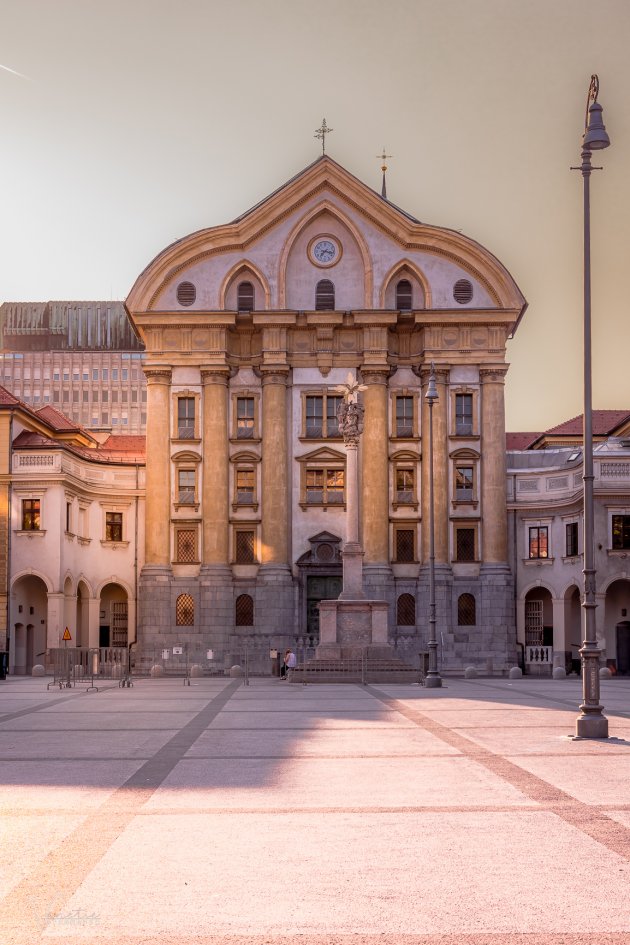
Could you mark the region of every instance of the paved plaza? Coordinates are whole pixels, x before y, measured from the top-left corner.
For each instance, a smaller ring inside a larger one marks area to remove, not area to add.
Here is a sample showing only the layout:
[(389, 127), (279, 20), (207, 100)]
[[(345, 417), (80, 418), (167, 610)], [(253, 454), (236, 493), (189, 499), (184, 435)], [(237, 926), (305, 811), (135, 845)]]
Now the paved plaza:
[(12, 678), (0, 684), (1, 945), (63, 942), (67, 945), (208, 945), (212, 943), (352, 945), (439, 945), (604, 945), (630, 942), (630, 680), (603, 681), (602, 690), (612, 737), (606, 742), (572, 741), (580, 693), (580, 680), (447, 679), (441, 691), (410, 685), (292, 685), (273, 680), (198, 679), (189, 688), (176, 679), (137, 680), (132, 689), (46, 691), (45, 679)]

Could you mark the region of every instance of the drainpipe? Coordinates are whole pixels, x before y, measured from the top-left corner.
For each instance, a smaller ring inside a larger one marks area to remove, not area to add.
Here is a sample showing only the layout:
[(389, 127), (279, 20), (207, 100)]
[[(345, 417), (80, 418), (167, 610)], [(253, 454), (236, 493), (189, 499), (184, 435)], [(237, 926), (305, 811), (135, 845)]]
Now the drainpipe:
[(139, 498), (138, 494), (139, 484), (139, 467), (136, 461), (135, 470), (135, 507), (134, 536), (134, 591), (136, 604), (135, 609), (135, 639), (128, 647), (128, 671), (131, 676), (131, 665), (132, 647), (137, 646), (137, 635), (138, 613), (139, 606), (138, 597), (138, 542), (139, 520)]
[[(512, 474), (513, 490), (513, 495), (514, 507), (512, 511), (513, 525), (513, 547), (512, 551), (513, 561), (513, 568), (515, 580), (514, 591), (514, 612), (515, 630), (517, 633), (518, 601), (517, 595), (518, 573), (518, 549), (517, 526), (516, 491), (516, 474)], [(521, 651), (521, 667), (524, 675), (525, 673), (525, 645), (516, 638), (516, 642)]]

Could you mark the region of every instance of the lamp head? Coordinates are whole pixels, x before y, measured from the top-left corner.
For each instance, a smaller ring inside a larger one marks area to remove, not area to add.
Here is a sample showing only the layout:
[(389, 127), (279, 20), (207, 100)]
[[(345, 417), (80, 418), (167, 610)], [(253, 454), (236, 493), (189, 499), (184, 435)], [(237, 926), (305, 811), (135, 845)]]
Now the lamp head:
[(432, 361), (431, 366), (431, 372), (429, 378), (428, 385), (425, 397), (429, 404), (431, 405), (438, 400), (438, 393), (435, 374), (435, 367)]
[(588, 108), (588, 122), (583, 139), (583, 147), (591, 151), (604, 149), (610, 146), (610, 140), (604, 125), (602, 115), (603, 110), (601, 105), (598, 101), (594, 101)]

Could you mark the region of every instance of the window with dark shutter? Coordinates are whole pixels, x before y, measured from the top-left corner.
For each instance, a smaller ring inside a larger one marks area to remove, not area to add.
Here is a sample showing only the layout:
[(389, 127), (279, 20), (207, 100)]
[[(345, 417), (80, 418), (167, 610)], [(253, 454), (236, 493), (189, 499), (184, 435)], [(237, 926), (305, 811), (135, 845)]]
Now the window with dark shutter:
[(329, 280), (321, 280), (317, 283), (316, 290), (315, 310), (320, 311), (331, 311), (335, 309), (335, 291), (334, 284)]
[(255, 306), (255, 298), (254, 287), (252, 283), (248, 281), (244, 281), (238, 285), (237, 294), (237, 308), (239, 312), (248, 312), (254, 310)]
[(397, 600), (397, 626), (414, 626), (416, 621), (416, 608), (415, 599), (412, 594), (401, 594)]
[(396, 284), (396, 308), (402, 310), (412, 310), (412, 286), (409, 280), (403, 279)]
[(242, 594), (237, 597), (235, 607), (235, 626), (254, 626), (254, 604), (253, 599), (250, 595)]
[(458, 626), (474, 626), (476, 623), (476, 604), (475, 597), (471, 594), (466, 593), (459, 596), (458, 601)]

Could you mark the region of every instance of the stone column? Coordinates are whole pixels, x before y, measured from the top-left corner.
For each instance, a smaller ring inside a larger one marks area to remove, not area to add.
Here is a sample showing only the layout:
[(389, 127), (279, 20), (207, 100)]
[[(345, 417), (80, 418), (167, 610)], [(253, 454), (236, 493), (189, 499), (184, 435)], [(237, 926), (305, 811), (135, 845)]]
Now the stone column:
[(61, 627), (65, 596), (62, 591), (61, 593), (48, 593), (47, 600), (47, 621), (46, 625), (47, 633), (47, 637), (46, 644), (47, 648), (55, 647), (59, 647), (63, 645), (61, 638), (65, 627)]
[(481, 392), (481, 478), (482, 554), (483, 565), (498, 565), (507, 566), (507, 505), (504, 396), (504, 379), (507, 368), (502, 367), (480, 370)]
[(171, 369), (146, 368), (145, 372), (147, 383), (146, 483), (145, 526), (145, 568), (170, 568), (170, 439), (171, 435), (169, 402), (171, 378)]
[(287, 413), (286, 406), (287, 370), (268, 369), (262, 375), (262, 540), (261, 559), (263, 566), (273, 566), (288, 567), (288, 532), (289, 498), (287, 464)]
[(203, 461), (202, 474), (203, 480), (202, 497), (203, 529), (202, 566), (228, 566), (229, 476), (228, 433), (228, 370), (201, 371), (203, 390)]
[(362, 381), (367, 387), (363, 396), (365, 412), (362, 451), (362, 518), (363, 532), (362, 541), (366, 567), (375, 566), (390, 569), (389, 536), (388, 415), (388, 371), (365, 368), (362, 372)]
[(99, 647), (100, 606), (100, 597), (89, 597), (87, 603), (87, 645), (91, 648)]
[(347, 458), (345, 490), (346, 504), (346, 540), (342, 551), (343, 569), (343, 587), (339, 600), (364, 600), (362, 567), (363, 551), (359, 540), (358, 485), (358, 468), (357, 455), (360, 436), (363, 429), (364, 408), (356, 402), (356, 394), (344, 394), (344, 403), (338, 411), (339, 427), (343, 435)]
[[(448, 385), (449, 371), (438, 367), (435, 372), (438, 398), (433, 407), (433, 449), (434, 471), (434, 517), (435, 559), (436, 567), (449, 565), (449, 504), (448, 425)], [(429, 498), (429, 480), (430, 476), (429, 459), (429, 407), (425, 396), (427, 389), (430, 371), (428, 367), (421, 372), (422, 449), (422, 563), (429, 564), (429, 523), (430, 519)]]
[(256, 629), (266, 633), (288, 636), (296, 634), (293, 582), (289, 557), (289, 542), (288, 538), (290, 507), (287, 450), (287, 394), (288, 368), (278, 367), (263, 368), (261, 369), (262, 383), (262, 413), (261, 564), (258, 574), (255, 607)]

